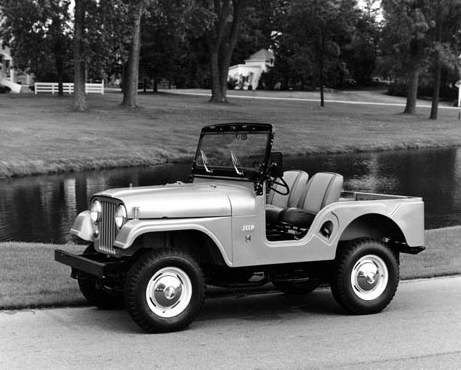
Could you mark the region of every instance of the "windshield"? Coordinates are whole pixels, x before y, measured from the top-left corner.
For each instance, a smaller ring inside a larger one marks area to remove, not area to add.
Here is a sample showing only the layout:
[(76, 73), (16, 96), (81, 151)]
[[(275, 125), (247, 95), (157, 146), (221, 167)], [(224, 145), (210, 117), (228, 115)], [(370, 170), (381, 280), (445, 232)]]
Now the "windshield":
[(268, 131), (223, 131), (219, 132), (205, 132), (202, 137), (195, 159), (196, 168), (202, 173), (212, 175), (240, 176), (247, 177), (251, 174), (262, 170), (264, 163), (270, 135)]

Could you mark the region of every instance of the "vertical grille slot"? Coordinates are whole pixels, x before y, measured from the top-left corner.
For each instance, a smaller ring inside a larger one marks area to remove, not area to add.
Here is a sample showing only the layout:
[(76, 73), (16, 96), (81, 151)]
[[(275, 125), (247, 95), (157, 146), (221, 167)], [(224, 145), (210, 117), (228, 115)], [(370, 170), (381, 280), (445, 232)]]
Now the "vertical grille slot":
[(101, 252), (114, 255), (115, 253), (113, 246), (114, 241), (117, 233), (117, 229), (115, 223), (115, 215), (119, 202), (112, 199), (98, 198), (102, 206), (102, 212), (101, 219), (99, 223), (99, 238), (95, 240), (96, 242), (95, 247)]

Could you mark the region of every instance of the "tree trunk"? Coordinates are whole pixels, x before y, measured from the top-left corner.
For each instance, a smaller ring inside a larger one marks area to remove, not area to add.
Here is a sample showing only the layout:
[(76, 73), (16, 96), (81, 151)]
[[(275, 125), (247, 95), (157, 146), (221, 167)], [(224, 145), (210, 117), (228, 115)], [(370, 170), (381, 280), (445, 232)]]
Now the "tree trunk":
[(74, 91), (73, 106), (74, 110), (83, 111), (86, 109), (85, 80), (85, 63), (83, 46), (84, 40), (83, 41), (84, 36), (85, 10), (84, 0), (76, 0), (74, 9), (75, 13), (74, 40)]
[(218, 6), (219, 1), (215, 0), (215, 11), (218, 19), (215, 25), (216, 29), (215, 31), (216, 35), (215, 39), (209, 38), (208, 42), (210, 63), (211, 83), (212, 96), (210, 102), (219, 103), (227, 102), (227, 81), (231, 58), (238, 38), (239, 29), (243, 16), (243, 12), (248, 0), (232, 0), (233, 8), (232, 20), (230, 32), (226, 38), (225, 34), (227, 26), (227, 21), (230, 11), (230, 0), (225, 0), (221, 6)]
[(211, 86), (211, 91), (212, 95), (210, 101), (216, 103), (222, 103), (227, 101), (226, 96), (222, 94), (221, 86), (220, 85), (221, 81), (219, 69), (219, 58), (218, 51), (214, 50), (214, 48), (210, 49), (210, 64)]
[(127, 72), (124, 77), (123, 92), (123, 98), (122, 105), (132, 108), (136, 108), (137, 106), (138, 92), (137, 94), (138, 86), (138, 82), (139, 60), (141, 44), (141, 19), (144, 5), (144, 1), (140, 0), (134, 6), (134, 23), (132, 33), (132, 39), (128, 62)]
[(55, 53), (55, 59), (56, 69), (58, 81), (58, 96), (62, 96), (64, 95), (63, 88), (63, 74), (64, 70), (62, 54), (60, 52), (60, 47), (56, 47), (57, 51)]
[(221, 62), (219, 66), (219, 73), (220, 85), (221, 95), (227, 102), (227, 84), (230, 65), (232, 54), (234, 48), (230, 45), (226, 44), (224, 48)]
[(416, 110), (417, 92), (418, 88), (419, 76), (419, 71), (415, 68), (411, 73), (411, 75), (407, 85), (407, 98), (406, 105), (405, 109), (403, 113), (406, 114), (415, 114)]
[(441, 78), (442, 70), (442, 66), (438, 55), (437, 58), (437, 64), (434, 73), (433, 92), (432, 103), (431, 108), (430, 119), (435, 120), (437, 119), (438, 113), (438, 108), (440, 92)]
[[(440, 92), (441, 81), (442, 67), (442, 62), (440, 52), (440, 50), (436, 47), (434, 62), (435, 64), (434, 68), (433, 87), (433, 92), (431, 108), (430, 119), (436, 120), (438, 115), (438, 108)], [(442, 15), (441, 0), (437, 1), (436, 20), (436, 33), (435, 37), (436, 43), (442, 43)]]
[(325, 106), (324, 97), (324, 87), (325, 83), (324, 72), (324, 58), (323, 54), (320, 55), (319, 70), (319, 75), (320, 95), (320, 106), (323, 107)]
[(54, 40), (53, 45), (53, 51), (56, 71), (58, 82), (58, 96), (64, 96), (63, 87), (63, 83), (64, 63), (63, 59), (64, 49), (62, 37), (61, 32), (61, 19), (58, 17), (53, 17), (51, 22), (50, 31)]
[(325, 60), (326, 36), (326, 32), (324, 28), (325, 27), (322, 27), (321, 32), (320, 48), (319, 57), (319, 73), (320, 95), (320, 106), (323, 107), (325, 106), (324, 97), (325, 74), (324, 69), (325, 64)]

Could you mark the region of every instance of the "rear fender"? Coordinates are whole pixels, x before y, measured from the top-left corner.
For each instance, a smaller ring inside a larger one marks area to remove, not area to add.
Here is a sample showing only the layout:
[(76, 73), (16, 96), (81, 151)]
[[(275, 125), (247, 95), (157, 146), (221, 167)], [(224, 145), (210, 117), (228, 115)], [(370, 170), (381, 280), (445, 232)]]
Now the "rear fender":
[(423, 249), (424, 241), (424, 230), (423, 226), (419, 225), (417, 219), (415, 224), (405, 224), (405, 227), (401, 227), (392, 219), (386, 216), (379, 214), (368, 214), (357, 218), (350, 223), (345, 229), (340, 237), (340, 241), (348, 241), (360, 238), (367, 238), (382, 239), (386, 238), (391, 239), (395, 245), (400, 245), (399, 250), (408, 253), (417, 253)]
[(388, 217), (378, 214), (366, 214), (352, 221), (345, 229), (340, 237), (340, 241), (347, 241), (362, 238), (368, 238), (381, 239), (387, 237), (402, 241), (406, 241), (402, 231), (396, 223)]

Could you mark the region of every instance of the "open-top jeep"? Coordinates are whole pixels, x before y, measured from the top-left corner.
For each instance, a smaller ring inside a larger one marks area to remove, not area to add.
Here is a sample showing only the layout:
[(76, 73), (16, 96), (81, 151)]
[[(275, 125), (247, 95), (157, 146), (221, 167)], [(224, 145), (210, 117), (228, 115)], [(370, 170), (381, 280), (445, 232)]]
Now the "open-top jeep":
[(70, 232), (90, 244), (79, 257), (61, 250), (55, 250), (55, 260), (72, 267), (72, 277), (77, 279), (81, 291), (89, 302), (101, 308), (125, 306), (136, 323), (148, 332), (162, 332), (179, 330), (188, 326), (198, 314), (203, 304), (206, 284), (231, 288), (258, 286), (271, 282), (276, 288), (288, 294), (307, 294), (324, 282), (329, 284), (336, 300), (346, 312), (354, 314), (370, 314), (383, 310), (393, 298), (399, 282), (399, 252), (416, 254), (424, 249), (424, 205), (421, 198), (343, 191), (343, 176), (333, 173), (318, 173), (311, 176), (302, 171), (282, 171), (281, 153), (271, 153), (274, 134), (273, 125), (265, 124), (233, 123), (208, 126), (202, 129), (192, 169), (192, 182), (108, 190), (95, 194), (90, 201), (90, 209), (79, 214)]

